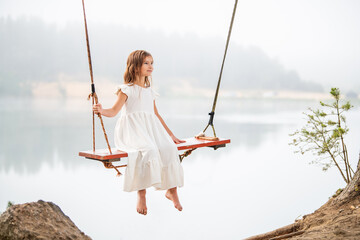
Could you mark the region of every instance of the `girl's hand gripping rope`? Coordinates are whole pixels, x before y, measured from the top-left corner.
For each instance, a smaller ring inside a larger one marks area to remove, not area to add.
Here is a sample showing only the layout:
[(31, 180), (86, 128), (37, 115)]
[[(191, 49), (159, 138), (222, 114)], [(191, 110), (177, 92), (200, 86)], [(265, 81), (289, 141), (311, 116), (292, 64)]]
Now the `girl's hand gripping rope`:
[(103, 110), (102, 106), (99, 102), (97, 105), (96, 103), (93, 107), (93, 110), (95, 114), (102, 114)]

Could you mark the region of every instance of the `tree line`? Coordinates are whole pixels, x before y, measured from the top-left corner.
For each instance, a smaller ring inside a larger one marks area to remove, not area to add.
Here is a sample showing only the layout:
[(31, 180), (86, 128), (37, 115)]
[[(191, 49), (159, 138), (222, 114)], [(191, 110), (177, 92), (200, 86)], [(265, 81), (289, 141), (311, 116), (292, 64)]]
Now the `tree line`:
[[(154, 76), (160, 89), (187, 83), (200, 88), (215, 88), (224, 49), (225, 39), (217, 38), (200, 38), (195, 34), (172, 34), (168, 35), (160, 31), (126, 27), (121, 25), (111, 24), (102, 24), (89, 22), (90, 43), (95, 77), (101, 77), (116, 82), (122, 82), (122, 76), (128, 54), (135, 49), (145, 49), (153, 54), (156, 69)], [(57, 81), (59, 74), (78, 77), (78, 81), (89, 81), (84, 29), (82, 23), (70, 23), (62, 27), (53, 24), (49, 24), (40, 19), (23, 17), (18, 19), (6, 18), (0, 18), (0, 94), (5, 95), (30, 95), (31, 84), (35, 82), (50, 82)], [(262, 50), (256, 47), (244, 47), (233, 42), (229, 45), (229, 50), (224, 70), (222, 87), (226, 89), (262, 89), (285, 90), (322, 91), (321, 85), (302, 80), (295, 71), (285, 69), (280, 63), (266, 55)]]

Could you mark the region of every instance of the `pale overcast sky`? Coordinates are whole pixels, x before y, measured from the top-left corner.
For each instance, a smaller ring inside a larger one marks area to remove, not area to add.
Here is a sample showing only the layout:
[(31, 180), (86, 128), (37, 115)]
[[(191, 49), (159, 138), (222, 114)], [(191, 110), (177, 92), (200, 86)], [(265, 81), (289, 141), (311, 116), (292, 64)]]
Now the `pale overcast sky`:
[[(302, 79), (329, 85), (331, 84), (349, 89), (356, 85), (360, 90), (360, 0), (239, 0), (235, 23), (233, 30), (232, 41), (247, 46), (256, 46), (261, 48), (271, 57), (276, 59), (288, 69), (296, 70)], [(225, 42), (234, 2), (233, 0), (184, 0), (180, 1), (170, 0), (134, 0), (128, 1), (116, 0), (85, 0), (88, 22), (98, 22), (115, 23), (133, 27), (161, 30), (166, 33), (196, 34), (200, 37), (218, 37), (223, 38)], [(37, 16), (49, 22), (54, 22), (63, 26), (70, 22), (82, 22), (82, 9), (81, 0), (0, 0), (0, 17)]]

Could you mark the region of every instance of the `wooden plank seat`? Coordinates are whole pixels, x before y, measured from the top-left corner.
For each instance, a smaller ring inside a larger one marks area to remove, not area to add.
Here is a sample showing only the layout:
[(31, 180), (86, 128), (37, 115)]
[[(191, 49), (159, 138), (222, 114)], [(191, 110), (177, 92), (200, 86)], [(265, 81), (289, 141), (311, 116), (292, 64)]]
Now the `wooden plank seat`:
[[(114, 148), (112, 148), (112, 154), (110, 154), (108, 149), (96, 149), (95, 152), (93, 150), (83, 151), (79, 152), (79, 156), (81, 156), (90, 159), (97, 160), (103, 162), (109, 162), (120, 161), (121, 158), (124, 158), (128, 156), (126, 152), (118, 150)], [(230, 139), (219, 138), (219, 140), (215, 141), (203, 140), (192, 137), (194, 138), (190, 138), (182, 139), (186, 141), (186, 142), (178, 144), (177, 143), (178, 150), (187, 150), (196, 148), (207, 147), (211, 147), (215, 149), (226, 146), (226, 144), (230, 143)]]

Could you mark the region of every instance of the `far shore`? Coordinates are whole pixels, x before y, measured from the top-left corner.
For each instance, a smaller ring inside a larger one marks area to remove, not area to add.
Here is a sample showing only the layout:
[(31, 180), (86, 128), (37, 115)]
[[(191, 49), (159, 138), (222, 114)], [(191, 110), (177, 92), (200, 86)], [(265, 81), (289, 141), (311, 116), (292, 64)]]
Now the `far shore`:
[[(317, 92), (303, 91), (283, 90), (249, 89), (244, 90), (240, 89), (229, 90), (227, 89), (220, 89), (219, 97), (223, 98), (244, 99), (277, 99), (300, 100), (326, 100), (332, 98), (328, 92)], [(88, 96), (90, 92), (90, 87), (89, 83), (79, 82), (52, 82), (50, 83), (37, 83), (32, 85), (32, 96), (35, 98), (83, 98)], [(215, 93), (215, 89), (201, 88), (195, 88), (188, 85), (186, 86), (183, 85), (179, 87), (170, 87), (167, 92), (160, 91), (160, 95), (166, 97), (187, 97), (191, 98), (195, 97), (206, 98), (213, 98)], [(96, 85), (96, 89), (98, 96), (105, 98), (113, 96), (115, 93), (116, 87), (115, 83), (106, 81)], [(154, 89), (159, 91), (155, 85)], [(360, 98), (358, 94), (357, 99)]]
[[(260, 89), (232, 89), (220, 88), (219, 96), (223, 99), (268, 99), (291, 100), (328, 100), (332, 98), (328, 92), (329, 91), (323, 92), (300, 91), (288, 90)], [(91, 91), (90, 84), (86, 82), (63, 81), (45, 83), (41, 82), (31, 84), (31, 97), (37, 99), (57, 99), (87, 98)], [(182, 97), (189, 98), (214, 98), (215, 93), (215, 89), (205, 88), (195, 88), (188, 84), (183, 84), (177, 87), (171, 86), (166, 90), (157, 88), (156, 85), (152, 88), (160, 93), (160, 96), (167, 98), (178, 98)], [(96, 91), (99, 98), (113, 98), (115, 95), (117, 83), (104, 80), (97, 84), (96, 85)], [(352, 99), (360, 99), (360, 95), (352, 96)]]

